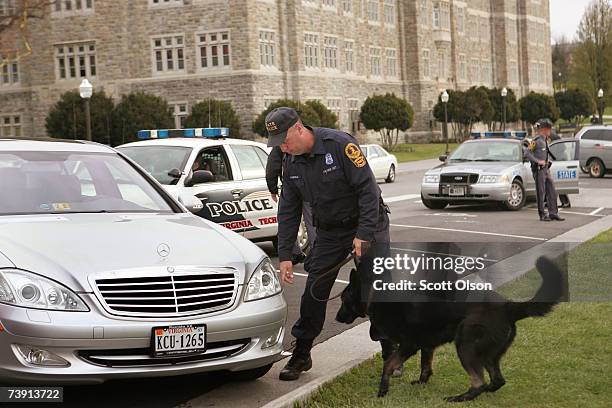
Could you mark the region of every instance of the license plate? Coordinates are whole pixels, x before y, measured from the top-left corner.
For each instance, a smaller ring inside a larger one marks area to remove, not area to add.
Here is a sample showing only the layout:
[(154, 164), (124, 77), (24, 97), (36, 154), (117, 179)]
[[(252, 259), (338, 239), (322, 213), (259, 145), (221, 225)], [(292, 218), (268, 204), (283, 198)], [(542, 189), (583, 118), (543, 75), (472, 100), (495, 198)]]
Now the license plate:
[(449, 196), (464, 196), (465, 194), (465, 188), (463, 187), (450, 187), (449, 190)]
[(154, 357), (170, 355), (200, 353), (206, 351), (206, 325), (202, 324), (200, 325), (183, 325), (159, 327), (153, 328), (152, 339), (152, 352)]

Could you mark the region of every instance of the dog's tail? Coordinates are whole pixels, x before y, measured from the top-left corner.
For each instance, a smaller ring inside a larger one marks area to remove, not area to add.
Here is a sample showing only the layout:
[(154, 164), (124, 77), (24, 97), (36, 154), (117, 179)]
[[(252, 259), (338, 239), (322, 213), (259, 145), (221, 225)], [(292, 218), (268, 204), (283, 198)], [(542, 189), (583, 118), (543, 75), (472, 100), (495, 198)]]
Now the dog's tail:
[(561, 269), (550, 260), (544, 257), (540, 257), (536, 263), (536, 267), (542, 278), (542, 284), (532, 299), (525, 302), (509, 302), (506, 306), (511, 319), (517, 321), (529, 317), (543, 316), (550, 312), (553, 308), (561, 299), (564, 293), (565, 286)]

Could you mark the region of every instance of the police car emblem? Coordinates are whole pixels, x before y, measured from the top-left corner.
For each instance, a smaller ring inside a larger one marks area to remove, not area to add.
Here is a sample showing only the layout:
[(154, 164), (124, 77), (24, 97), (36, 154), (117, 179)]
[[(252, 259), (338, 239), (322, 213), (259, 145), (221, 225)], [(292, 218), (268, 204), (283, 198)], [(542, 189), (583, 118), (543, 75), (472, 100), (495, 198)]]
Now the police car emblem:
[(325, 157), (325, 161), (326, 165), (330, 165), (333, 164), (333, 158), (331, 154), (332, 153), (326, 153)]
[(367, 162), (361, 151), (358, 146), (353, 143), (346, 144), (345, 151), (346, 155), (356, 167), (360, 168), (365, 166)]

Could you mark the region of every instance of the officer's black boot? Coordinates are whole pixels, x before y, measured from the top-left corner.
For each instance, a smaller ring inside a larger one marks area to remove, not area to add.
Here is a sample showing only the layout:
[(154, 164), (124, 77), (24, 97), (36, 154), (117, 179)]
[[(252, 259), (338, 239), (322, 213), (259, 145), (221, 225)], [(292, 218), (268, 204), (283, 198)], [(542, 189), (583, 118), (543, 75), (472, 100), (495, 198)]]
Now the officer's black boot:
[(297, 380), (300, 376), (301, 372), (310, 370), (312, 367), (312, 362), (310, 354), (310, 350), (312, 347), (312, 341), (307, 341), (298, 339), (296, 342), (296, 346), (291, 358), (279, 374), (279, 379), (283, 381), (292, 381)]

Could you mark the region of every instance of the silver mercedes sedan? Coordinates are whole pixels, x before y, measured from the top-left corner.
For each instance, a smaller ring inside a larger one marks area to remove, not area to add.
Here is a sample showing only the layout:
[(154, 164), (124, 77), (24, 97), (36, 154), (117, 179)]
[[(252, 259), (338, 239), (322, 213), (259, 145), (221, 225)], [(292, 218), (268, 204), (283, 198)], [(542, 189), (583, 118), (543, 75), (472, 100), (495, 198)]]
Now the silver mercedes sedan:
[(255, 379), (266, 373), (281, 354), (287, 308), (275, 268), (262, 250), (240, 235), (190, 213), (201, 209), (201, 202), (194, 197), (182, 196), (176, 201), (151, 177), (136, 164), (109, 147), (89, 142), (2, 139), (0, 143), (0, 383), (97, 383), (116, 378), (167, 376), (217, 370), (230, 370), (242, 379)]

